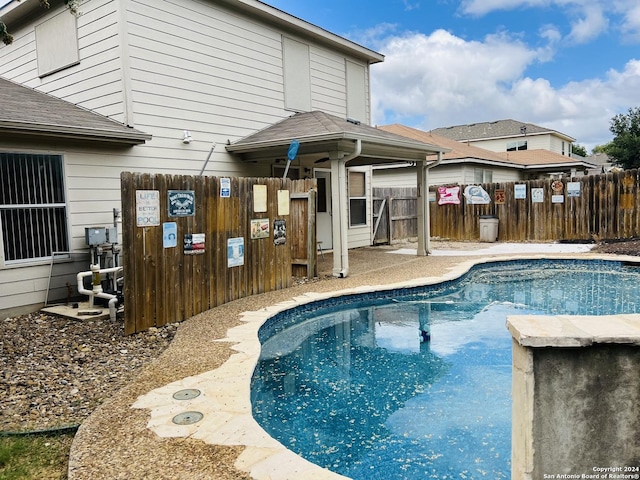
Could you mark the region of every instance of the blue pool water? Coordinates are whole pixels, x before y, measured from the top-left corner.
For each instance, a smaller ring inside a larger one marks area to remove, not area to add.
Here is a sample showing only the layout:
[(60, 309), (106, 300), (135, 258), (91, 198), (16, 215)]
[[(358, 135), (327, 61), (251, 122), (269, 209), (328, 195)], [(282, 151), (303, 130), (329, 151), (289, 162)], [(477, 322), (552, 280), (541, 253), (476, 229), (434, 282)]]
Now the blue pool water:
[[(273, 437), (310, 461), (353, 479), (391, 479), (510, 478), (511, 410), (511, 337), (505, 326), (507, 315), (536, 314), (602, 315), (640, 312), (640, 269), (615, 261), (505, 261), (476, 267), (460, 279), (433, 286), (354, 295), (298, 307), (268, 320), (260, 330), (262, 353), (252, 381), (253, 416)], [(430, 331), (431, 340), (421, 341), (420, 331)]]

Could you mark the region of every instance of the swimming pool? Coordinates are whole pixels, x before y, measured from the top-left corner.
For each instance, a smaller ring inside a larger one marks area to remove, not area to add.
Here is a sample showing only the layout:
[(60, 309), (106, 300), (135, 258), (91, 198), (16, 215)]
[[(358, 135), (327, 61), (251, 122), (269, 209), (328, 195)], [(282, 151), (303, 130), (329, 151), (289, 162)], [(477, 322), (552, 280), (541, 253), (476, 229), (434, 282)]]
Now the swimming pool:
[[(637, 269), (619, 262), (546, 260), (499, 262), (475, 267), (459, 279), (425, 287), (352, 295), (308, 304), (270, 318), (259, 331), (263, 351), (252, 381), (252, 404), (254, 418), (281, 443), (314, 463), (355, 479), (470, 478), (509, 478), (511, 414), (511, 338), (504, 325), (508, 314), (550, 314), (601, 315), (639, 312), (640, 284)], [(431, 341), (421, 342), (420, 331), (429, 331)]]

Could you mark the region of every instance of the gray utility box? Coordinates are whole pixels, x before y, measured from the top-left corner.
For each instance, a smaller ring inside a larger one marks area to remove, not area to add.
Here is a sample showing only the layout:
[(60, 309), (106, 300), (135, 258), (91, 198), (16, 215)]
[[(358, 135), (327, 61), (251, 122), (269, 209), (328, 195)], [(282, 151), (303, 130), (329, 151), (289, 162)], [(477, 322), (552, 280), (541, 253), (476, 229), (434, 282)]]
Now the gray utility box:
[(117, 243), (117, 227), (89, 227), (85, 229), (85, 236), (86, 244), (92, 246), (99, 245), (107, 243)]
[(480, 237), (480, 242), (496, 242), (498, 237), (498, 228), (499, 220), (497, 216), (491, 215), (482, 215), (479, 217)]

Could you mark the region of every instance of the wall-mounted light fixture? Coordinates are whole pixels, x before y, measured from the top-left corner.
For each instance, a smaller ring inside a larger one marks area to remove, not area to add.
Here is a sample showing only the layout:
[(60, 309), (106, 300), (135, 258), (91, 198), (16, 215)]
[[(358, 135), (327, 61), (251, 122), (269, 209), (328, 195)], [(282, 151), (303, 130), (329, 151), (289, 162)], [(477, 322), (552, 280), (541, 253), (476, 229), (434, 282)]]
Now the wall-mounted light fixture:
[(188, 144), (192, 142), (192, 137), (190, 131), (186, 130), (184, 130), (183, 135), (183, 142), (184, 144)]

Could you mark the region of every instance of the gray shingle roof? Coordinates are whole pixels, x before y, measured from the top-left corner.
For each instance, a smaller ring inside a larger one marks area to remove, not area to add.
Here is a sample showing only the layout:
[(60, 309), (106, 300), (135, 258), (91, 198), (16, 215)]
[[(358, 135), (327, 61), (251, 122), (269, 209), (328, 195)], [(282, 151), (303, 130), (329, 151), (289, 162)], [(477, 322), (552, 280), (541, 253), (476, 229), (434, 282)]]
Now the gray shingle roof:
[(142, 143), (151, 139), (151, 135), (147, 134), (101, 115), (50, 95), (16, 83), (0, 77), (0, 133), (26, 134), (40, 136), (69, 138), (105, 142), (113, 142), (133, 145)]
[(431, 131), (435, 134), (459, 141), (470, 141), (494, 138), (515, 137), (519, 137), (526, 133), (528, 135), (552, 133), (564, 137), (570, 141), (576, 141), (571, 137), (552, 129), (543, 127), (530, 123), (509, 119), (503, 120), (438, 128)]
[(350, 160), (350, 166), (409, 161), (425, 160), (426, 156), (440, 152), (445, 152), (450, 149), (381, 130), (358, 122), (352, 121), (319, 111), (294, 114), (263, 129), (227, 145), (226, 149), (230, 152), (238, 154), (247, 160), (253, 159), (258, 160), (285, 156), (292, 139), (297, 139), (300, 145), (299, 156), (321, 155), (329, 159), (329, 152), (353, 153), (356, 142), (361, 145), (361, 150), (356, 159)]
[(302, 144), (306, 141), (313, 141), (325, 138), (363, 138), (380, 143), (402, 143), (426, 150), (430, 149), (435, 152), (443, 150), (442, 148), (369, 126), (362, 123), (345, 119), (319, 111), (298, 113), (271, 125), (257, 132), (232, 143), (228, 149), (232, 151), (241, 150), (243, 146), (256, 145), (270, 143), (289, 142), (293, 139), (298, 139)]

